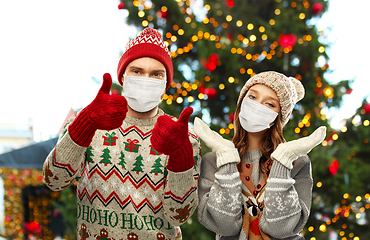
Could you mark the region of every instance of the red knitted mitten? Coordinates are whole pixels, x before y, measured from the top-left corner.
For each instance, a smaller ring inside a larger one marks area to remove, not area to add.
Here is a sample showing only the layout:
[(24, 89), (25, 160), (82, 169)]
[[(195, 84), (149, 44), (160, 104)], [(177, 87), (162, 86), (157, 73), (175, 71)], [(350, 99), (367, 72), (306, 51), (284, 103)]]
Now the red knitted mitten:
[(109, 73), (105, 73), (103, 77), (103, 84), (94, 100), (80, 112), (68, 128), (69, 134), (73, 141), (80, 146), (85, 147), (89, 146), (97, 129), (104, 130), (110, 130), (115, 129), (121, 126), (124, 119), (125, 119), (127, 111), (127, 100), (122, 96), (114, 96), (110, 95), (110, 91), (112, 84), (112, 79)]
[(193, 155), (193, 149), (189, 139), (188, 132), (188, 124), (189, 118), (193, 111), (192, 107), (187, 107), (189, 108), (184, 109), (177, 121), (172, 120), (170, 116), (165, 115), (158, 117), (157, 121), (153, 129), (151, 138), (151, 142), (152, 146), (156, 151), (169, 155), (169, 161), (168, 159), (167, 169), (174, 172), (180, 172), (185, 171), (189, 169), (194, 166), (195, 162)]

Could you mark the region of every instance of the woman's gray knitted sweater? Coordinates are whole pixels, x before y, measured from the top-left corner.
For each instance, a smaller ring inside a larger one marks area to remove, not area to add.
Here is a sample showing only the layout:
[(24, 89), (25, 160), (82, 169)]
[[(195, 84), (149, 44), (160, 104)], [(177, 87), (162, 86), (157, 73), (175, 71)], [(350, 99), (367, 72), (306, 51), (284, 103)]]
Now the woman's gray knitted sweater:
[[(198, 219), (205, 227), (217, 234), (216, 239), (243, 240), (251, 238), (248, 227), (252, 228), (253, 224), (249, 222), (245, 224), (246, 219), (253, 217), (259, 218), (254, 226), (260, 233), (252, 239), (267, 239), (260, 236), (266, 235), (272, 239), (304, 239), (302, 235), (302, 230), (308, 219), (310, 211), (312, 195), (312, 187), (313, 181), (311, 171), (311, 162), (307, 155), (298, 158), (293, 164), (293, 170), (289, 169), (277, 161), (273, 162), (266, 184), (262, 186), (262, 190), (255, 196), (241, 181), (236, 163), (229, 163), (224, 165), (219, 168), (216, 167), (216, 154), (212, 153), (206, 153), (203, 158), (201, 164), (198, 192), (200, 201), (198, 211)], [(259, 173), (258, 163), (261, 156), (260, 150), (253, 150), (245, 153), (241, 164), (249, 164), (254, 167), (250, 178), (256, 188), (263, 178), (264, 175)], [(253, 216), (245, 215), (249, 214)]]

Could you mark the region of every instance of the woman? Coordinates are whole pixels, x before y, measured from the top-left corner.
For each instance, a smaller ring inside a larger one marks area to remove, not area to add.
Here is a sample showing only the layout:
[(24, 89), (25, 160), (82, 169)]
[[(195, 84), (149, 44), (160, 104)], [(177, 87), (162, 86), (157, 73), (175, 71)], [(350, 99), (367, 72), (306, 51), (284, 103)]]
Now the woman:
[(201, 165), (198, 194), (200, 201), (198, 212), (198, 220), (207, 228), (216, 233), (216, 239), (254, 240), (279, 239), (303, 239), (302, 230), (308, 219), (311, 205), (312, 185), (311, 164), (307, 154), (311, 149), (321, 143), (325, 137), (326, 127), (320, 127), (310, 136), (286, 143), (283, 134), (283, 127), (288, 121), (294, 106), (304, 95), (304, 89), (301, 83), (297, 79), (275, 72), (271, 71), (258, 74), (249, 79), (241, 90), (237, 105), (235, 117), (235, 133), (232, 142), (224, 139), (217, 133), (212, 130), (198, 118), (195, 119), (195, 132), (213, 152), (204, 155)]

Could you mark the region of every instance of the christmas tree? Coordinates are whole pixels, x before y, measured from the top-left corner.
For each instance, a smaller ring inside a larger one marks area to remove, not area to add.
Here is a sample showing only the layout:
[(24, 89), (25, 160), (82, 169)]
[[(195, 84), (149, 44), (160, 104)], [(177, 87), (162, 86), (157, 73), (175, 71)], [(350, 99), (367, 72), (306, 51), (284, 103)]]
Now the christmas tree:
[[(305, 98), (298, 103), (293, 111), (292, 117), (284, 129), (284, 137), (288, 141), (306, 136), (322, 125), (328, 126), (327, 139), (309, 153), (311, 159), (314, 180), (313, 201), (310, 218), (304, 230), (305, 239), (328, 239), (332, 233), (347, 239), (367, 239), (363, 228), (354, 214), (370, 208), (368, 190), (369, 186), (364, 184), (365, 179), (369, 180), (364, 172), (369, 170), (365, 161), (367, 141), (366, 134), (369, 130), (363, 131), (360, 126), (350, 126), (355, 129), (339, 133), (330, 127), (325, 113), (330, 108), (339, 108), (344, 94), (349, 94), (351, 81), (343, 80), (335, 84), (328, 82), (325, 76), (329, 71), (329, 60), (325, 50), (331, 46), (325, 44), (325, 34), (318, 30), (315, 25), (327, 8), (327, 1), (319, 0), (267, 0), (263, 1), (251, 0), (236, 1), (232, 0), (206, 0), (202, 2), (185, 0), (149, 1), (133, 0), (122, 0), (119, 8), (128, 11), (127, 24), (137, 26), (139, 31), (146, 27), (152, 27), (160, 30), (171, 52), (174, 66), (174, 81), (168, 90), (160, 107), (170, 114), (177, 116), (186, 106), (192, 106), (195, 110), (190, 121), (197, 115), (226, 138), (231, 139), (233, 135), (233, 123), (237, 100), (241, 88), (250, 77), (260, 72), (272, 70), (294, 77), (301, 81), (305, 88)], [(183, 239), (213, 239), (213, 234), (200, 226), (194, 215), (183, 227)], [(203, 153), (210, 151), (202, 143)], [(342, 221), (341, 212), (347, 223), (340, 225)]]
[(279, 71), (289, 76), (293, 76), (302, 81), (306, 89), (306, 95), (294, 113), (295, 117), (288, 128), (295, 127), (295, 132), (288, 133), (290, 138), (296, 137), (295, 133), (306, 135), (319, 125), (326, 124), (325, 117), (322, 121), (320, 110), (326, 107), (338, 106), (343, 94), (342, 87), (349, 88), (347, 81), (343, 81), (336, 85), (330, 85), (323, 76), (327, 70), (327, 56), (325, 52), (326, 45), (318, 41), (321, 33), (308, 20), (317, 18), (326, 8), (326, 1), (319, 1), (315, 7), (308, 1), (292, 1), (271, 0), (262, 2), (258, 1), (204, 1), (203, 7), (189, 1), (123, 1), (124, 5), (128, 11), (127, 23), (136, 25), (140, 29), (150, 26), (161, 30), (172, 54), (174, 66), (174, 81), (164, 98), (164, 102), (161, 107), (167, 112), (177, 114), (186, 106), (193, 106), (197, 110), (193, 116), (211, 115), (211, 127), (231, 138), (233, 129), (232, 120), (239, 92), (245, 81), (256, 73), (269, 70)]
[(121, 150), (121, 155), (119, 159), (120, 159), (120, 162), (118, 164), (122, 166), (122, 168), (126, 170), (125, 164), (126, 164), (125, 160), (124, 159), (125, 157), (123, 152)]
[[(370, 165), (368, 158), (370, 153), (369, 142), (370, 130), (369, 126), (370, 122), (370, 104), (364, 101), (362, 105), (353, 116), (345, 120), (345, 125), (339, 130), (332, 129), (327, 138), (323, 143), (326, 147), (326, 154), (316, 160), (315, 164), (313, 164), (313, 171), (316, 181), (316, 186), (313, 198), (313, 210), (316, 217), (311, 217), (307, 225), (309, 231), (306, 235), (309, 237), (314, 236), (318, 239), (328, 239), (324, 233), (330, 233), (338, 236), (338, 239), (370, 239), (370, 234), (368, 230), (370, 202), (370, 174)], [(318, 238), (315, 229), (322, 232)]]
[(138, 174), (139, 172), (143, 172), (142, 166), (144, 166), (142, 162), (143, 158), (140, 154), (135, 160), (136, 160), (134, 164), (132, 165), (136, 166), (131, 170), (134, 171)]
[(86, 161), (89, 163), (94, 163), (93, 158), (92, 160), (92, 156), (94, 156), (92, 152), (92, 148), (93, 147), (89, 146), (86, 151), (85, 157), (86, 155)]
[(157, 158), (155, 161), (155, 163), (152, 167), (151, 173), (155, 173), (153, 174), (158, 175), (158, 173), (163, 173), (162, 169), (160, 169), (164, 166), (159, 162), (161, 162), (161, 158)]
[(107, 165), (108, 164), (112, 164), (111, 160), (110, 162), (111, 157), (110, 154), (110, 150), (107, 148), (106, 147), (103, 151), (103, 155), (99, 156), (103, 158), (102, 159), (99, 163), (103, 163), (106, 167)]

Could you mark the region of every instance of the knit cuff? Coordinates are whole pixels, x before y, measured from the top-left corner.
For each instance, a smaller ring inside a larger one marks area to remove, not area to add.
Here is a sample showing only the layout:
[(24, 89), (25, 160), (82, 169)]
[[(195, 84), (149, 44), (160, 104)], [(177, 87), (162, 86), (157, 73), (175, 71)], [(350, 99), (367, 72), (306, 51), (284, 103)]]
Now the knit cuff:
[(278, 161), (289, 169), (292, 169), (293, 167), (292, 162), (296, 160), (298, 157), (294, 152), (290, 150), (290, 148), (285, 145), (287, 144), (282, 143), (280, 144), (279, 144), (275, 151), (271, 154), (271, 158)]
[(272, 178), (287, 179), (291, 178), (291, 170), (289, 169), (284, 165), (278, 161), (273, 161), (273, 163), (270, 170), (269, 178)]
[(169, 157), (167, 165), (167, 169), (173, 172), (182, 172), (188, 170), (194, 166), (195, 165), (195, 161), (193, 155), (193, 150), (192, 145), (188, 139), (189, 142), (188, 142), (184, 144), (178, 149), (173, 152)]
[(88, 147), (91, 143), (94, 135), (97, 129), (96, 128), (92, 126), (91, 121), (87, 113), (85, 113), (83, 109), (76, 117), (73, 122), (69, 125), (68, 130), (68, 132), (72, 140), (78, 145), (84, 147)]
[(240, 161), (240, 157), (238, 152), (236, 148), (227, 148), (229, 149), (220, 150), (216, 151), (216, 155), (217, 159), (216, 161), (218, 169), (219, 168), (224, 165), (228, 163), (233, 163), (231, 162), (239, 163)]
[[(81, 165), (81, 161), (85, 159), (84, 155), (86, 151), (87, 148), (85, 147), (80, 146), (73, 141), (70, 136), (67, 132), (58, 142), (55, 148), (55, 158), (59, 163), (60, 164), (70, 165), (72, 169), (77, 170)], [(70, 172), (72, 173), (70, 174), (76, 174), (74, 173)], [(73, 159), (73, 161), (70, 160)]]

